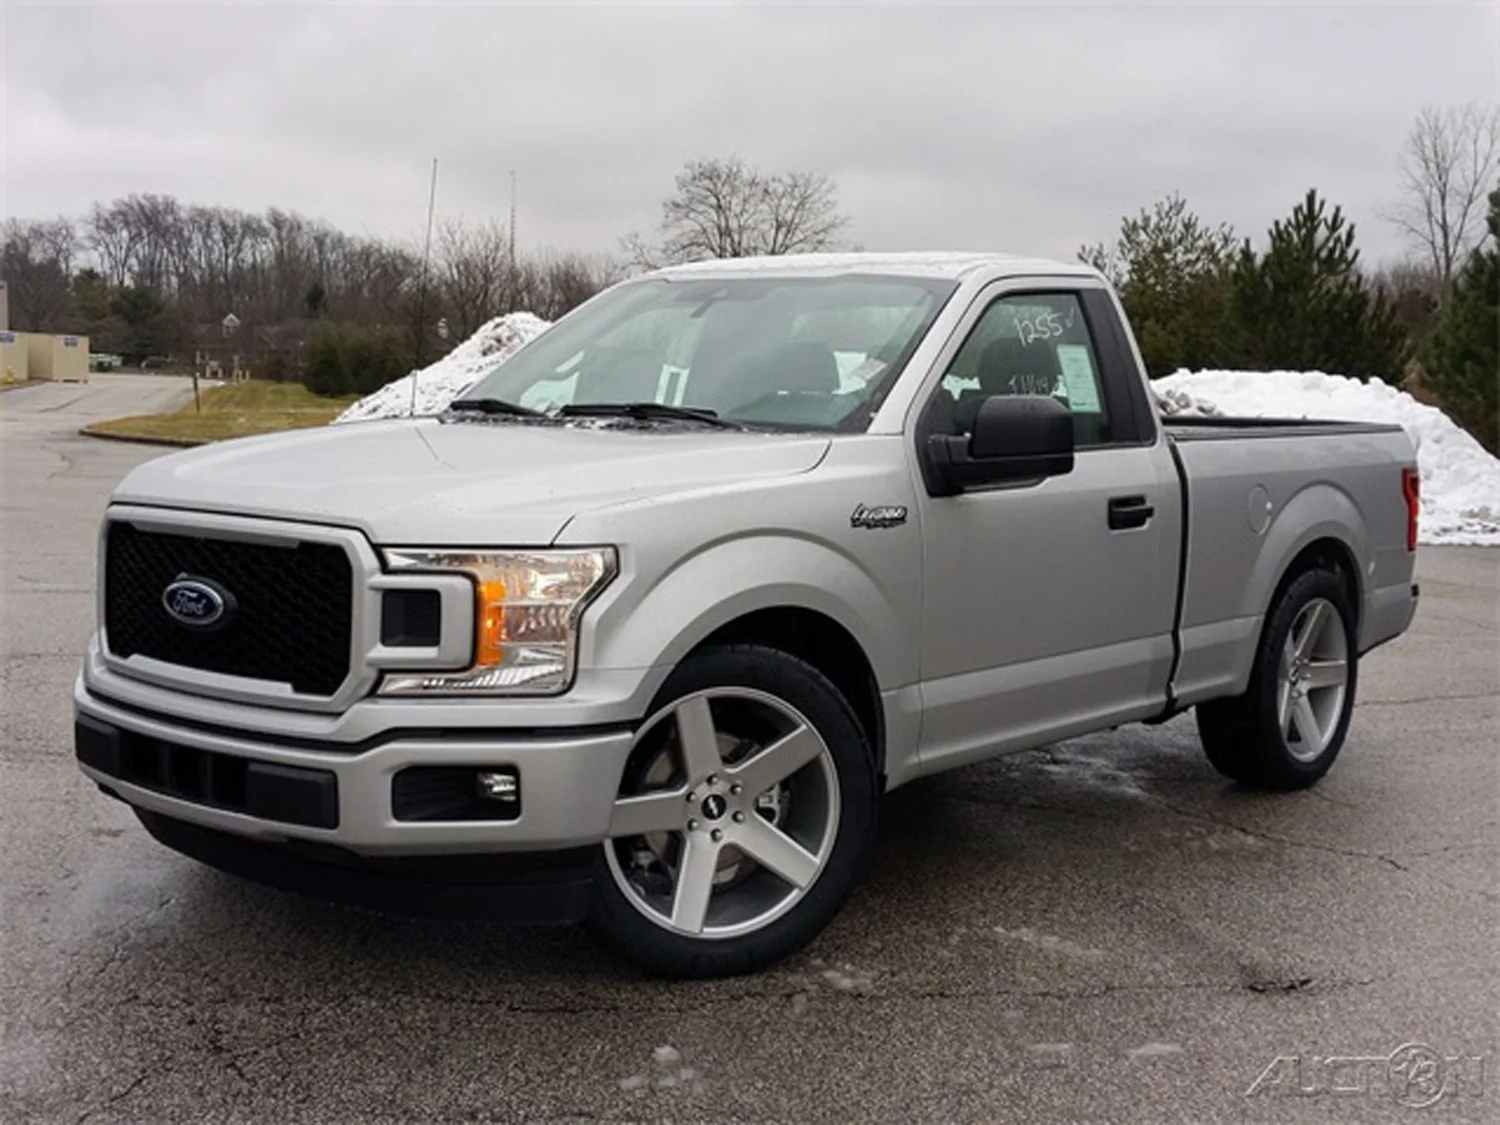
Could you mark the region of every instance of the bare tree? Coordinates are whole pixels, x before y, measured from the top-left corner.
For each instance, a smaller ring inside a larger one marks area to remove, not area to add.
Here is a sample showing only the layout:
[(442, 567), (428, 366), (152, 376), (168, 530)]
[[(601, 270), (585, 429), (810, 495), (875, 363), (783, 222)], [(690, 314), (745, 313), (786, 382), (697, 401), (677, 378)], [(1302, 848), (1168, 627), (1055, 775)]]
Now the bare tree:
[(555, 320), (621, 278), (620, 264), (609, 257), (543, 251), (526, 263), (527, 288), (519, 294), (517, 307), (526, 308), (547, 320)]
[(130, 278), (138, 234), (128, 223), (117, 202), (109, 205), (94, 204), (85, 223), (86, 241), (90, 250), (96, 255), (104, 275), (111, 286), (117, 288), (125, 285)]
[(434, 267), (437, 301), (457, 338), (465, 338), (492, 317), (513, 310), (518, 280), (512, 267), (508, 234), (505, 225), (495, 219), (474, 223), (459, 219), (447, 219), (440, 225), (437, 236)]
[[(273, 208), (259, 214), (227, 207), (186, 204), (166, 195), (133, 195), (94, 205), (82, 220), (0, 221), (0, 276), (8, 280), (17, 324), (41, 330), (101, 334), (106, 327), (125, 333), (123, 316), (110, 310), (123, 299), (137, 318), (129, 330), (139, 337), (148, 321), (152, 348), (180, 350), (222, 339), (219, 327), (223, 314), (232, 310), (244, 325), (239, 340), (296, 341), (308, 332), (308, 319), (324, 319), (362, 328), (406, 329), (412, 322), (422, 277), (420, 252), (397, 241), (348, 235), (326, 222)], [(526, 309), (553, 320), (620, 276), (619, 263), (608, 258), (546, 251), (514, 258), (503, 221), (445, 223), (436, 244), (432, 296), (459, 339), (498, 314)]]
[(60, 218), (52, 221), (7, 220), (0, 232), (0, 278), (6, 279), (11, 289), (11, 314), (17, 326), (33, 331), (57, 331), (71, 311), (71, 281), (78, 240), (71, 221)]
[(1369, 272), (1368, 279), (1371, 286), (1384, 297), (1409, 338), (1418, 346), (1428, 338), (1436, 324), (1441, 304), (1441, 288), (1431, 263), (1424, 259), (1409, 259), (1384, 266)]
[(692, 160), (675, 177), (676, 194), (663, 203), (658, 244), (650, 244), (636, 234), (625, 239), (624, 248), (635, 264), (650, 268), (658, 264), (757, 255), (777, 255), (830, 249), (849, 220), (838, 211), (836, 185), (829, 177), (809, 172), (765, 174), (736, 157)]
[(1494, 186), (1500, 166), (1500, 107), (1472, 104), (1456, 107), (1424, 109), (1413, 124), (1399, 158), (1402, 197), (1386, 216), (1397, 226), (1421, 256), (1429, 261), (1445, 297), (1472, 250), (1484, 240), (1485, 196)]
[(174, 281), (172, 268), (183, 227), (180, 203), (174, 198), (157, 194), (131, 195), (114, 203), (113, 209), (118, 221), (132, 232), (131, 244), (133, 251), (129, 264), (136, 285), (149, 287), (165, 292), (171, 289)]

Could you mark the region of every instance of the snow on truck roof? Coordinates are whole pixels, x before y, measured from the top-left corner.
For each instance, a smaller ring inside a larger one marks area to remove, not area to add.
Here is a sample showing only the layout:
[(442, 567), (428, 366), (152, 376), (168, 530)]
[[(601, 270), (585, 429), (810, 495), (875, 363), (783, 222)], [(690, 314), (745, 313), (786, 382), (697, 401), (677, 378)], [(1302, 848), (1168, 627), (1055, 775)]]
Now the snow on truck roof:
[(814, 253), (710, 260), (660, 268), (647, 276), (693, 278), (742, 276), (755, 274), (790, 276), (829, 276), (854, 273), (871, 273), (957, 280), (974, 271), (984, 269), (1012, 275), (1036, 274), (1096, 277), (1097, 272), (1086, 265), (995, 253), (952, 252), (856, 252), (852, 253)]

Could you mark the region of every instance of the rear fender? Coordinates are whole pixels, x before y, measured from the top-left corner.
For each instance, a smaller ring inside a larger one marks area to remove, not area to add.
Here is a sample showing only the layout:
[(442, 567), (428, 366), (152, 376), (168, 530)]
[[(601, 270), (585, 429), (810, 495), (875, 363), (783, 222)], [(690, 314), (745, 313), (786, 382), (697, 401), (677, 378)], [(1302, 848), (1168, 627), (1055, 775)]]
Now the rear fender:
[[(1361, 611), (1366, 578), (1359, 560), (1371, 558), (1369, 531), (1361, 512), (1345, 492), (1327, 483), (1319, 483), (1304, 488), (1283, 505), (1268, 529), (1243, 594), (1241, 616), (1259, 618), (1263, 624), (1276, 591), (1295, 559), (1308, 547), (1322, 539), (1340, 542), (1354, 562), (1353, 577), (1356, 588), (1356, 613)], [(1236, 661), (1234, 694), (1246, 689), (1262, 629), (1258, 628), (1251, 635), (1255, 643), (1246, 645)]]
[(1342, 544), (1354, 562), (1357, 602), (1362, 599), (1367, 578), (1360, 561), (1373, 558), (1369, 531), (1364, 517), (1347, 493), (1329, 484), (1321, 483), (1304, 488), (1283, 506), (1267, 531), (1263, 547), (1247, 584), (1245, 610), (1247, 614), (1266, 615), (1277, 587), (1295, 558), (1314, 542), (1329, 538)]

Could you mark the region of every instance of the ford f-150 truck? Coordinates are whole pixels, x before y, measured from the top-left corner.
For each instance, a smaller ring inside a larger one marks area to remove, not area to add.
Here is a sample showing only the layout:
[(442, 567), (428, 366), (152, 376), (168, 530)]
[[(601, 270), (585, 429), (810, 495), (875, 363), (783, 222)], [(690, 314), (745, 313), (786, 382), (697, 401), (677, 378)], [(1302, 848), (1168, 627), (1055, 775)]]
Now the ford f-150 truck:
[(1345, 743), (1361, 654), (1403, 632), (1413, 616), (1418, 480), (1411, 441), (1398, 426), (1208, 420), (1163, 423), (1116, 294), (1091, 268), (996, 255), (858, 254), (731, 260), (672, 267), (619, 283), (567, 315), (434, 416), (388, 419), (243, 440), (163, 456), (132, 471), (115, 491), (100, 532), (98, 623), (75, 688), (79, 767), (167, 846), (229, 871), (295, 889), (398, 909), (582, 922), (649, 972), (686, 977), (755, 971), (804, 946), (833, 919), (869, 860), (882, 793), (919, 777), (1128, 722), (1161, 722), (1192, 707), (1209, 761), (1238, 783), (1287, 791), (1317, 782)]

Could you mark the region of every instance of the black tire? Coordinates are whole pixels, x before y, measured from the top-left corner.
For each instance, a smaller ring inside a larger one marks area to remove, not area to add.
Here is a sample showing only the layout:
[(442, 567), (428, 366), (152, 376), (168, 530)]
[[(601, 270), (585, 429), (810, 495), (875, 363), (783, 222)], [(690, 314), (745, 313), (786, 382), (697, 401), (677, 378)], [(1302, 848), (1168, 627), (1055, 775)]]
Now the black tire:
[[(1202, 703), (1196, 709), (1198, 732), (1209, 761), (1221, 774), (1251, 787), (1287, 792), (1308, 787), (1323, 777), (1335, 761), (1345, 740), (1356, 693), (1358, 656), (1353, 613), (1344, 582), (1334, 573), (1322, 569), (1304, 572), (1289, 583), (1273, 606), (1264, 624), (1246, 692), (1239, 696)], [(1315, 757), (1304, 760), (1292, 754), (1287, 734), (1279, 722), (1277, 694), (1281, 656), (1287, 637), (1303, 608), (1318, 598), (1332, 603), (1340, 618), (1347, 645), (1347, 681), (1342, 707), (1328, 745)]]
[(752, 973), (772, 965), (806, 946), (831, 922), (868, 866), (876, 831), (878, 800), (875, 760), (867, 735), (847, 700), (827, 677), (809, 663), (778, 650), (756, 645), (731, 645), (704, 649), (690, 655), (675, 669), (653, 701), (651, 715), (687, 695), (712, 688), (745, 687), (772, 695), (794, 708), (815, 728), (828, 747), (838, 782), (839, 819), (828, 861), (790, 910), (754, 932), (734, 937), (697, 938), (673, 932), (648, 919), (625, 896), (610, 871), (603, 846), (596, 871), (595, 890), (586, 926), (599, 941), (652, 975), (673, 978), (712, 978)]

